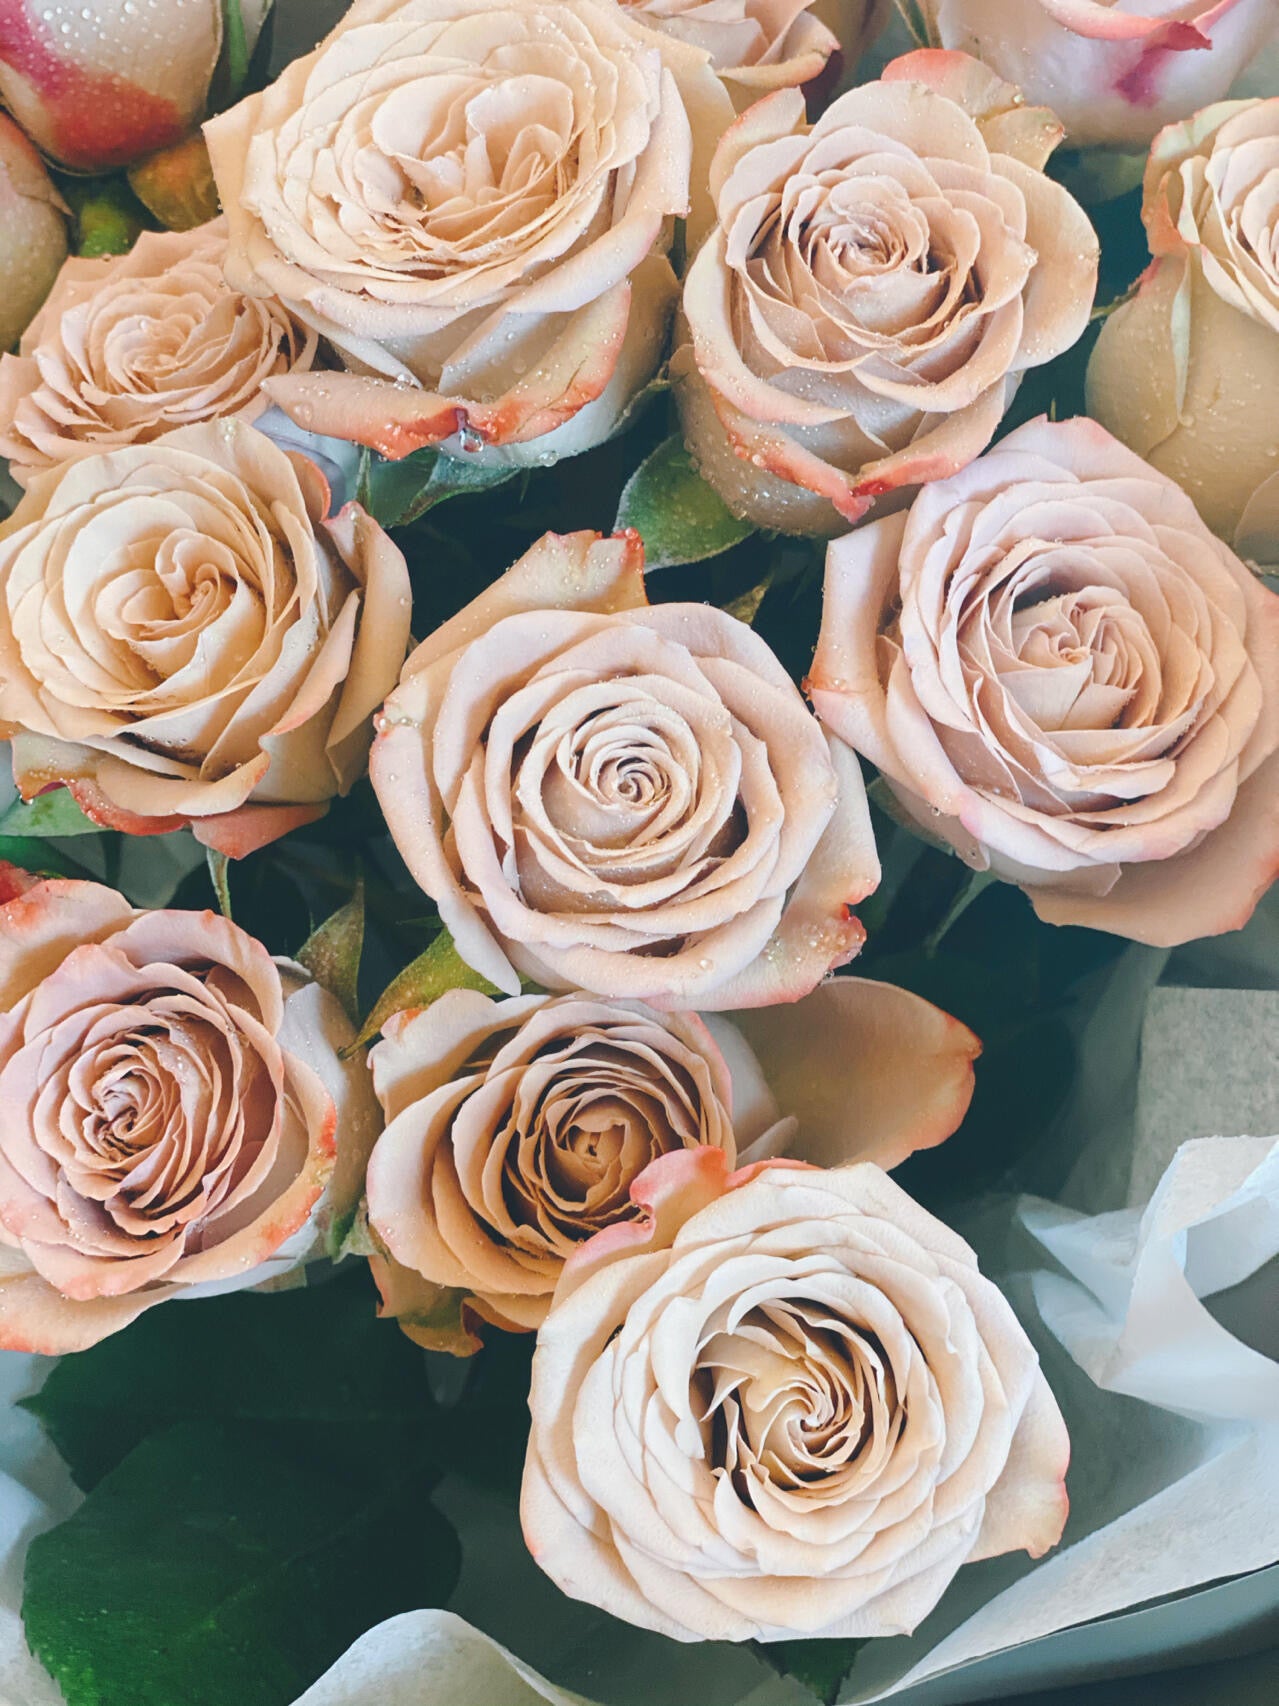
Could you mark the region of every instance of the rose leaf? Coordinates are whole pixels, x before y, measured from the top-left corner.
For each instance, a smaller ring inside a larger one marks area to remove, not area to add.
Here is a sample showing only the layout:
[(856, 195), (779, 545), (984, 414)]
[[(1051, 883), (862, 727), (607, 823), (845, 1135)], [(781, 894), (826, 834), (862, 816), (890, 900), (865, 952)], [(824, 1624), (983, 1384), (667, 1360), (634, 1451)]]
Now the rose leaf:
[(378, 1454), (341, 1469), (242, 1425), (185, 1423), (147, 1440), (103, 1480), (68, 1521), (37, 1538), (27, 1555), (23, 1616), (28, 1643), (74, 1706), (288, 1706), (370, 1626), (407, 1610), (443, 1604), (456, 1578), (459, 1553), (454, 1533), (429, 1505), (421, 1482), (386, 1471)]
[(250, 1293), (170, 1304), (150, 1311), (123, 1332), (54, 1365), (40, 1392), (21, 1402), (37, 1418), (81, 1487), (89, 1490), (153, 1432), (194, 1419), (275, 1430), (281, 1443), (310, 1446), (334, 1460), (435, 1451), (435, 1415), (424, 1360), (408, 1341), (375, 1316), (376, 1300), (364, 1264), (329, 1283), (266, 1295)]
[(313, 932), (298, 953), (298, 960), (317, 982), (336, 996), (353, 1023), (358, 1023), (358, 984), (365, 928), (364, 887), (361, 877), (351, 899)]
[(40, 794), (29, 802), (15, 801), (0, 817), (0, 835), (42, 840), (102, 833), (102, 828), (85, 815), (68, 789), (60, 787)]
[(859, 1639), (791, 1641), (761, 1645), (757, 1649), (776, 1670), (797, 1680), (827, 1706), (835, 1706), (841, 1686), (853, 1668), (858, 1651), (865, 1643)]
[(616, 524), (617, 530), (634, 529), (642, 538), (648, 570), (702, 561), (727, 551), (757, 531), (752, 524), (734, 515), (701, 476), (678, 433), (663, 441), (640, 465), (622, 490)]
[(462, 960), (448, 931), (441, 930), (429, 947), (396, 977), (378, 999), (353, 1044), (341, 1052), (348, 1059), (380, 1031), (387, 1020), (395, 1013), (425, 1008), (450, 989), (464, 988), (495, 996), (501, 993)]
[(401, 527), (415, 522), (438, 504), (452, 497), (486, 491), (505, 483), (525, 470), (476, 460), (450, 457), (430, 446), (394, 462), (371, 452), (362, 460), (357, 489), (358, 502), (383, 527)]

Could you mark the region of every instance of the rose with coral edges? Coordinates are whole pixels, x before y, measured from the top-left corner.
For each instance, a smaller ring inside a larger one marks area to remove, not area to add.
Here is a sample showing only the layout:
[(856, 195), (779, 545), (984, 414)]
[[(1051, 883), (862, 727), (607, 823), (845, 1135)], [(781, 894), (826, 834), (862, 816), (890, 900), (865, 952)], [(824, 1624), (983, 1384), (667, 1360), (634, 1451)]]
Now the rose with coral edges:
[(90, 882), (33, 879), (0, 865), (0, 1291), (0, 1346), (55, 1355), (90, 1346), (162, 1301), (248, 1287), (279, 1276), (321, 1250), (325, 1224), (349, 1214), (359, 1193), (365, 1159), (380, 1124), (363, 1065), (344, 1065), (336, 1052), (353, 1038), (337, 1000), (230, 922), (209, 912), (136, 911), (120, 894)]
[(1160, 127), (1222, 97), (1264, 44), (1276, 23), (1273, 0), (917, 0), (932, 42), (944, 48), (963, 50), (984, 60), (996, 73), (1019, 81), (1029, 100), (1050, 105), (1064, 122), (1071, 143), (1142, 151)]
[(34, 148), (12, 121), (0, 113), (0, 351), (10, 349), (22, 335), (52, 287), (67, 253), (67, 209)]
[[(224, 0), (147, 0), (144, 17), (135, 0), (24, 0), (0, 0), (0, 99), (44, 152), (77, 171), (104, 172), (178, 141), (203, 117), (224, 42)], [(237, 0), (247, 49), (252, 51), (271, 0)]]
[(261, 385), (269, 375), (310, 369), (317, 349), (317, 336), (296, 324), (278, 304), (241, 296), (228, 288), (221, 269), (226, 250), (225, 222), (219, 220), (188, 233), (143, 233), (128, 255), (67, 261), (47, 301), (25, 331), (19, 354), (0, 357), (0, 449), (19, 483), (61, 462), (152, 440), (177, 427), (232, 415), (253, 422), (270, 406)]
[(829, 547), (822, 627), (809, 688), (824, 723), (876, 764), (907, 817), (952, 845), (967, 862), (1024, 886), (1042, 920), (1105, 930), (1162, 947), (1242, 927), (1279, 868), (1279, 600), (1205, 527), (1186, 494), (1091, 421), (1039, 422), (1020, 428), (961, 474), (920, 494), (909, 513), (880, 520)]
[(36, 478), (0, 535), (0, 733), (12, 737), (14, 776), (25, 798), (64, 783), (94, 822), (130, 833), (160, 833), (189, 824), (203, 843), (237, 858), (319, 815), (364, 772), (373, 712), (396, 679), (408, 639), (410, 598), (405, 560), (384, 532), (354, 503), (328, 520), (329, 490), (318, 469), (238, 420), (228, 418), (64, 465)]
[(1205, 520), (1244, 556), (1279, 569), (1279, 417), (1272, 404), (1279, 377), (1279, 99), (1222, 103), (1160, 133), (1152, 149), (1145, 176), (1143, 214), (1154, 263), (1141, 278), (1135, 296), (1106, 319), (1087, 372), (1089, 410), (1104, 426), (1190, 493)]
[(639, 536), (545, 535), (516, 565), (414, 651), (380, 719), (369, 770), (391, 833), (413, 876), (435, 903), (463, 958), (501, 991), (518, 995), (521, 973), (547, 988), (648, 1001), (661, 1008), (735, 1008), (796, 999), (858, 951), (865, 933), (848, 909), (874, 890), (880, 874), (859, 767), (843, 742), (827, 739), (769, 648), (746, 625), (716, 608), (690, 604), (647, 605)]
[(472, 1313), (505, 1328), (536, 1328), (544, 1318), (565, 1260), (597, 1231), (638, 1216), (630, 1189), (647, 1164), (667, 1153), (707, 1146), (723, 1150), (728, 1163), (779, 1153), (811, 1161), (873, 1160), (886, 1167), (950, 1135), (968, 1110), (979, 1043), (968, 1029), (920, 998), (892, 986), (841, 977), (794, 1004), (709, 1019), (583, 996), (523, 996), (495, 1002), (473, 991), (453, 990), (425, 1009), (395, 1016), (369, 1058), (387, 1125), (372, 1154), (367, 1185), (369, 1225), (386, 1252), (371, 1259), (385, 1307), (419, 1343), (459, 1348), (436, 1324), (449, 1290), (461, 1290)]
[(739, 111), (772, 89), (804, 86), (845, 64), (854, 65), (885, 27), (890, 9), (889, 0), (838, 0), (838, 4), (823, 4), (823, 0), (679, 0), (621, 0), (651, 26), (707, 53)]
[(880, 80), (845, 93), (809, 128), (798, 91), (778, 91), (747, 111), (723, 138), (711, 170), (719, 223), (690, 268), (682, 303), (689, 337), (672, 364), (686, 441), (703, 474), (735, 513), (790, 533), (832, 534), (866, 514), (878, 497), (955, 472), (988, 445), (1024, 373), (1073, 345), (1087, 323), (1097, 277), (1098, 240), (1082, 210), (1041, 168), (1062, 133), (1051, 112), (1025, 108), (1018, 92), (963, 55), (920, 51), (892, 62)]
[(634, 14), (599, 0), (360, 0), (317, 52), (290, 65), (276, 84), (208, 124), (205, 131), (230, 231), (227, 275), (236, 289), (277, 299), (332, 344), (349, 373), (272, 378), (265, 389), (300, 425), (360, 441), (393, 458), (434, 443), (512, 463), (535, 463), (590, 448), (613, 432), (659, 364), (677, 284), (667, 256), (675, 217), (690, 212), (690, 186), (704, 182), (705, 158), (732, 115), (731, 104), (703, 53), (645, 27)]
[(859, 1637), (909, 1633), (932, 1610), (962, 1564), (1022, 1549), (1037, 1557), (1059, 1540), (1068, 1510), (1064, 1477), (1070, 1446), (1060, 1414), (1019, 1320), (963, 1242), (870, 1163), (824, 1171), (780, 1160), (731, 1172), (723, 1152), (705, 1148), (655, 1161), (632, 1191), (649, 1220), (604, 1231), (570, 1259), (537, 1342), (530, 1397), (532, 1422), (521, 1503), (525, 1539), (536, 1561), (567, 1594), (679, 1641)]

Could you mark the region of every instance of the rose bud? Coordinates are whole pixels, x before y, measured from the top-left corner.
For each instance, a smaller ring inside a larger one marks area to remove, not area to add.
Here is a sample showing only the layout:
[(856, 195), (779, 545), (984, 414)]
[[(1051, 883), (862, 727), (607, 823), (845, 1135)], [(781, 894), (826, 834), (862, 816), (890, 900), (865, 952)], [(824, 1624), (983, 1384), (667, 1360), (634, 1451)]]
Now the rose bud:
[[(660, 365), (677, 286), (668, 256), (676, 217), (690, 213), (690, 181), (699, 200), (710, 150), (732, 116), (731, 104), (703, 53), (641, 24), (635, 12), (598, 0), (360, 0), (317, 52), (290, 65), (275, 84), (209, 123), (205, 132), (230, 232), (227, 276), (238, 290), (276, 298), (332, 345), (349, 373), (274, 377), (265, 389), (296, 422), (318, 433), (354, 439), (396, 459), (429, 444), (510, 464), (543, 463), (590, 448), (610, 435)], [(705, 227), (704, 213), (693, 207), (692, 229)]]
[(972, 865), (1024, 886), (1042, 920), (1105, 930), (1160, 947), (1241, 928), (1279, 868), (1279, 600), (1208, 530), (1185, 493), (1088, 419), (1023, 426), (959, 475), (922, 491), (909, 512), (879, 520), (830, 546), (820, 638), (808, 687), (822, 722), (876, 764), (904, 814)]
[(969, 1247), (870, 1163), (827, 1171), (774, 1160), (733, 1173), (723, 1151), (705, 1147), (655, 1161), (632, 1189), (647, 1219), (603, 1231), (569, 1260), (538, 1338), (529, 1400), (532, 1423), (520, 1505), (525, 1539), (537, 1563), (568, 1595), (676, 1640), (775, 1640), (803, 1637), (871, 1638), (911, 1632), (934, 1607), (962, 1564), (1022, 1549), (1037, 1557), (1057, 1543), (1066, 1520), (1069, 1437), (1024, 1329)]
[(874, 890), (880, 876), (860, 770), (842, 741), (828, 741), (769, 647), (741, 622), (713, 607), (690, 604), (647, 606), (638, 536), (545, 535), (516, 565), (413, 652), (381, 717), (369, 768), (389, 829), (412, 874), (434, 902), (463, 959), (501, 991), (516, 996), (521, 973), (544, 987), (647, 1001), (662, 1008), (743, 1008), (799, 998), (858, 951), (865, 933), (848, 909)]
[(624, 0), (648, 25), (706, 52), (739, 111), (773, 89), (806, 85), (836, 71), (841, 63), (852, 67), (881, 32), (889, 16), (889, 0), (839, 0), (835, 5), (818, 0), (720, 0)]
[(349, 1213), (359, 1193), (364, 1162), (380, 1122), (362, 1062), (344, 1066), (337, 1052), (354, 1034), (337, 1000), (230, 922), (210, 912), (138, 911), (112, 890), (87, 882), (31, 879), (0, 865), (0, 1313), (0, 1348), (56, 1354), (87, 1348), (163, 1301), (236, 1290), (277, 1278), (324, 1249), (326, 1224)]
[(317, 817), (364, 773), (373, 712), (396, 679), (409, 634), (409, 584), (403, 556), (378, 526), (353, 502), (329, 520), (329, 489), (314, 462), (288, 454), (241, 420), (226, 418), (60, 465), (35, 481), (0, 533), (0, 735), (12, 738), (14, 776), (25, 798), (64, 783), (94, 822), (133, 834), (161, 833), (188, 825), (203, 843), (236, 858)]
[(0, 113), (0, 350), (7, 350), (17, 343), (48, 293), (67, 254), (67, 210), (34, 148), (13, 122)]
[(941, 47), (961, 49), (982, 59), (999, 74), (1019, 81), (1028, 100), (1050, 105), (1062, 120), (1072, 146), (1105, 145), (1141, 152), (1159, 128), (1224, 95), (1266, 40), (1275, 22), (1274, 0), (917, 0), (932, 41)]
[(979, 1043), (968, 1029), (904, 989), (839, 977), (793, 1005), (755, 1009), (737, 1018), (661, 1013), (636, 1002), (610, 1002), (577, 994), (492, 1000), (473, 991), (453, 990), (424, 1010), (396, 1015), (369, 1056), (375, 1087), (388, 1123), (371, 1156), (367, 1184), (369, 1227), (386, 1252), (371, 1259), (387, 1311), (420, 1343), (458, 1349), (431, 1326), (444, 1290), (462, 1290), (467, 1312), (504, 1328), (535, 1327), (543, 1320), (565, 1261), (595, 1232), (639, 1216), (630, 1189), (647, 1164), (665, 1154), (707, 1146), (723, 1150), (728, 1163), (781, 1153), (811, 1161), (873, 1160), (887, 1168), (950, 1135), (968, 1110)]
[(1107, 318), (1088, 368), (1088, 409), (1112, 432), (1191, 494), (1206, 522), (1245, 556), (1279, 569), (1279, 412), (1270, 404), (1279, 383), (1279, 99), (1220, 104), (1159, 133), (1145, 175), (1143, 214), (1154, 262), (1139, 282), (1135, 296)]
[(238, 295), (226, 283), (221, 269), (226, 250), (225, 223), (219, 220), (188, 233), (144, 233), (126, 256), (67, 261), (47, 302), (24, 334), (19, 355), (0, 358), (0, 448), (19, 484), (62, 462), (151, 441), (178, 427), (227, 416), (253, 422), (270, 406), (261, 384), (271, 374), (310, 368), (318, 340), (276, 304)]
[[(143, 17), (135, 0), (7, 0), (0, 21), (0, 98), (39, 147), (59, 162), (80, 172), (104, 172), (178, 141), (203, 118), (211, 81), (223, 43), (223, 0), (148, 0)], [(253, 46), (269, 5), (269, 0), (239, 0), (248, 48)]]
[(779, 90), (745, 112), (721, 141), (710, 177), (719, 223), (690, 268), (682, 301), (689, 339), (672, 362), (685, 439), (704, 476), (734, 512), (762, 526), (800, 534), (836, 534), (884, 495), (953, 473), (989, 444), (1024, 372), (1067, 350), (1086, 326), (1097, 277), (1098, 239), (1078, 205), (1041, 170), (1062, 132), (1052, 113), (1022, 106), (1019, 92), (964, 55), (921, 51), (892, 62), (881, 80), (845, 93), (810, 128), (799, 91)]

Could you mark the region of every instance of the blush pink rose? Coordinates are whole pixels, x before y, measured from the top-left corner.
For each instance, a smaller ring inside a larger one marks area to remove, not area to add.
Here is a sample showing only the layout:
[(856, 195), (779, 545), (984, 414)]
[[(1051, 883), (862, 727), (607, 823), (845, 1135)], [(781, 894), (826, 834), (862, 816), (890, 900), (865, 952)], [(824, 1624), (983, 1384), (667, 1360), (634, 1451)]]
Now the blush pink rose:
[(569, 1260), (538, 1339), (529, 1398), (532, 1421), (520, 1508), (526, 1541), (537, 1563), (568, 1595), (679, 1641), (881, 1637), (911, 1632), (935, 1606), (962, 1564), (1022, 1549), (1037, 1557), (1058, 1542), (1066, 1519), (1068, 1435), (1023, 1327), (966, 1244), (869, 1163), (826, 1171), (777, 1160), (732, 1173), (724, 1151), (703, 1148), (656, 1160), (632, 1189), (648, 1220), (603, 1231)]
[(1030, 100), (1050, 105), (1063, 121), (1072, 145), (1102, 144), (1141, 151), (1160, 128), (1223, 96), (1275, 29), (1274, 0), (916, 0), (933, 42), (944, 48), (959, 49), (981, 58), (996, 72), (1019, 82)]
[[(78, 171), (105, 172), (177, 141), (204, 117), (211, 82), (224, 44), (224, 0), (97, 0), (0, 0), (0, 98), (35, 142), (56, 160)], [(255, 43), (271, 0), (237, 0), (249, 50)]]
[(880, 520), (830, 546), (821, 631), (809, 686), (814, 706), (826, 725), (876, 764), (905, 815), (972, 865), (1023, 885), (1044, 921), (1089, 926), (1163, 947), (1240, 928), (1279, 869), (1279, 599), (1206, 527), (1181, 489), (1088, 419), (1023, 426), (962, 473), (921, 493), (909, 512)]
[(0, 113), (0, 353), (16, 344), (49, 292), (66, 257), (68, 244), (68, 211), (35, 149), (10, 118)]
[(322, 814), (364, 771), (374, 711), (397, 677), (408, 641), (410, 602), (405, 560), (386, 534), (353, 502), (329, 519), (329, 489), (314, 463), (286, 453), (242, 420), (227, 418), (60, 465), (36, 478), (0, 534), (0, 733), (12, 738), (14, 777), (25, 798), (64, 783), (95, 822), (130, 833), (160, 833), (189, 824), (203, 843), (237, 857)]
[(339, 374), (279, 376), (266, 391), (304, 428), (366, 443), (392, 458), (435, 443), (504, 463), (538, 463), (588, 448), (610, 435), (660, 364), (677, 286), (668, 256), (676, 218), (690, 213), (699, 228), (706, 159), (733, 110), (704, 53), (653, 30), (610, 0), (358, 0), (330, 37), (270, 87), (207, 124), (206, 136), (230, 232), (227, 276), (236, 289), (277, 300), (326, 339), (349, 371)]
[(177, 427), (232, 415), (253, 422), (270, 406), (262, 382), (273, 374), (309, 370), (319, 341), (275, 303), (240, 296), (228, 287), (221, 271), (226, 252), (225, 221), (218, 220), (187, 232), (143, 233), (128, 255), (66, 261), (45, 304), (27, 328), (17, 355), (0, 356), (0, 451), (18, 482), (61, 462), (152, 440)]
[(1279, 98), (1221, 103), (1159, 133), (1144, 175), (1143, 217), (1154, 262), (1143, 275), (1134, 296), (1106, 319), (1088, 367), (1088, 408), (1100, 422), (1189, 493), (1206, 521), (1244, 557), (1279, 570), (1279, 411), (1268, 404), (1279, 384)]
[(735, 1017), (658, 1012), (638, 1002), (612, 1002), (576, 994), (491, 1000), (472, 991), (453, 990), (422, 1011), (396, 1015), (369, 1059), (387, 1125), (369, 1161), (368, 1224), (386, 1253), (371, 1258), (386, 1308), (418, 1342), (459, 1348), (436, 1328), (448, 1293), (461, 1294), (462, 1308), (503, 1328), (535, 1328), (544, 1319), (564, 1263), (593, 1233), (640, 1215), (630, 1190), (648, 1163), (666, 1154), (708, 1146), (724, 1151), (728, 1164), (780, 1153), (808, 1161), (873, 1160), (886, 1167), (951, 1135), (968, 1109), (979, 1042), (966, 1027), (905, 990), (853, 978), (837, 978), (791, 1006), (759, 1008)]
[(138, 911), (112, 890), (88, 882), (31, 881), (0, 866), (0, 1324), (0, 1347), (53, 1354), (86, 1348), (162, 1301), (260, 1285), (323, 1250), (326, 1224), (351, 1212), (379, 1119), (362, 1063), (343, 1065), (337, 1052), (354, 1034), (338, 1003), (294, 965), (275, 961), (244, 931), (212, 912)]
[(664, 1008), (736, 1008), (798, 998), (858, 951), (865, 932), (848, 910), (874, 889), (880, 872), (856, 758), (839, 740), (828, 740), (770, 649), (744, 623), (709, 605), (647, 605), (638, 536), (545, 535), (512, 569), (417, 648), (380, 717), (370, 772), (390, 831), (413, 876), (435, 903), (463, 958), (502, 992), (518, 995), (521, 973), (545, 987), (642, 1000)]
[(686, 441), (703, 474), (736, 514), (789, 533), (835, 534), (887, 494), (953, 473), (988, 445), (1024, 373), (1073, 345), (1087, 323), (1096, 284), (1099, 243), (1080, 207), (1041, 170), (1062, 132), (1052, 113), (1022, 105), (1020, 93), (965, 55), (921, 51), (892, 62), (880, 80), (841, 95), (811, 127), (799, 91), (780, 90), (745, 112), (719, 144), (710, 178), (719, 221), (689, 270), (682, 302), (688, 337), (672, 365)]

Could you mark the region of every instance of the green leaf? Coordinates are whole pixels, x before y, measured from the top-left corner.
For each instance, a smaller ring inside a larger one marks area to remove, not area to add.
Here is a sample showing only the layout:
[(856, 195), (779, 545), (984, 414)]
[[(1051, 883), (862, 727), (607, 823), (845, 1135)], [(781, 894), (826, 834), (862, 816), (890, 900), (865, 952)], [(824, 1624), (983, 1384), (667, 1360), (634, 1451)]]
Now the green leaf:
[(410, 525), (437, 505), (455, 496), (485, 492), (505, 483), (526, 470), (449, 457), (435, 448), (425, 448), (395, 462), (370, 452), (362, 461), (357, 493), (362, 506), (384, 527)]
[(762, 1644), (758, 1649), (773, 1667), (786, 1675), (792, 1676), (813, 1693), (826, 1706), (834, 1706), (842, 1684), (852, 1669), (858, 1652), (865, 1642), (851, 1640), (809, 1640)]
[(39, 795), (29, 802), (15, 801), (0, 817), (0, 835), (28, 838), (34, 840), (61, 838), (103, 833), (101, 827), (85, 815), (68, 789), (60, 787)]
[(386, 1021), (396, 1012), (427, 1007), (451, 988), (468, 988), (496, 997), (502, 993), (463, 961), (448, 931), (442, 929), (427, 949), (395, 978), (375, 1004), (354, 1043), (341, 1053), (348, 1059), (361, 1047), (377, 1035)]
[(365, 928), (364, 883), (360, 877), (353, 898), (317, 928), (298, 952), (297, 959), (320, 984), (336, 996), (353, 1022), (359, 1023), (358, 984)]
[(245, 1293), (214, 1299), (175, 1302), (153, 1309), (122, 1333), (55, 1365), (40, 1391), (21, 1404), (38, 1418), (79, 1485), (90, 1489), (153, 1432), (191, 1419), (277, 1428), (281, 1444), (312, 1447), (330, 1457), (352, 1459), (421, 1444), (431, 1431), (434, 1411), (422, 1355), (375, 1312), (377, 1302), (364, 1264), (329, 1284), (264, 1295)]
[(633, 528), (644, 542), (647, 567), (653, 569), (702, 561), (730, 549), (755, 532), (753, 525), (735, 516), (699, 474), (678, 432), (664, 441), (640, 465), (622, 490), (616, 524), (618, 529)]
[(243, 89), (247, 79), (250, 58), (244, 21), (240, 0), (222, 0), (224, 24), (224, 51), (226, 58), (228, 87), (231, 100), (237, 99)]
[(56, 182), (76, 218), (75, 249), (78, 255), (91, 258), (128, 252), (148, 222), (147, 212), (132, 190), (124, 175), (85, 177), (59, 173)]
[(209, 847), (207, 851), (207, 864), (210, 877), (222, 916), (228, 920), (233, 922), (233, 914), (229, 883), (229, 861), (227, 855)]
[(403, 1611), (443, 1603), (457, 1575), (457, 1540), (415, 1485), (371, 1466), (344, 1473), (245, 1428), (206, 1422), (184, 1424), (146, 1441), (101, 1483), (69, 1520), (34, 1540), (27, 1555), (23, 1615), (28, 1643), (74, 1706), (288, 1706), (370, 1626)]

